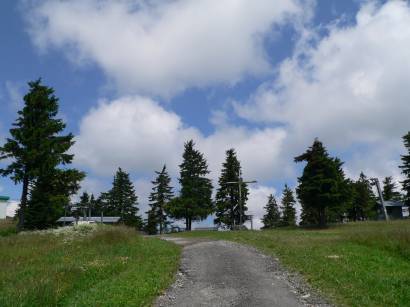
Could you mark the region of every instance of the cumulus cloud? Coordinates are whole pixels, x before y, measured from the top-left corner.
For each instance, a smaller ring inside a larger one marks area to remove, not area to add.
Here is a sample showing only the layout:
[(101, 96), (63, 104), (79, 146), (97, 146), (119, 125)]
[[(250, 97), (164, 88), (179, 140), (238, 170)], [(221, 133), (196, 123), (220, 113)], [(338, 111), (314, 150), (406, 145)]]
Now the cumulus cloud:
[(70, 60), (76, 63), (92, 62), (97, 64), (109, 78), (115, 80), (121, 89), (138, 93), (168, 96), (190, 87), (201, 87), (222, 83), (231, 85), (247, 75), (258, 75), (268, 72), (271, 68), (264, 47), (264, 41), (268, 34), (271, 40), (274, 29), (291, 21), (292, 25), (304, 19), (313, 1), (285, 0), (256, 0), (250, 2), (246, 0), (186, 0), (164, 1), (133, 0), (115, 1), (84, 0), (64, 1), (38, 0), (25, 7), (25, 16), (28, 22), (28, 30), (35, 45), (43, 51), (50, 47), (64, 50)]
[(286, 137), (286, 133), (281, 129), (249, 129), (238, 126), (225, 126), (206, 136), (193, 127), (186, 126), (178, 115), (165, 109), (156, 102), (151, 99), (138, 96), (128, 96), (112, 101), (103, 101), (83, 118), (80, 125), (80, 131), (74, 146), (75, 160), (76, 164), (90, 168), (95, 174), (110, 175), (120, 166), (127, 171), (149, 176), (166, 164), (171, 174), (176, 175), (178, 171), (178, 166), (181, 162), (184, 142), (192, 138), (208, 160), (213, 180), (218, 177), (220, 168), (225, 158), (225, 151), (231, 147), (236, 149), (246, 175), (258, 180), (271, 178), (272, 174), (285, 171), (280, 165), (281, 144)]
[[(263, 225), (261, 220), (264, 214), (265, 214), (264, 207), (267, 203), (268, 197), (271, 194), (275, 195), (276, 191), (273, 187), (264, 186), (260, 185), (258, 186), (249, 186), (249, 195), (247, 203), (248, 210), (247, 214), (253, 214), (253, 229), (260, 229)], [(245, 225), (250, 229), (251, 225), (249, 221)]]
[(292, 150), (305, 148), (307, 139), (311, 142), (316, 135), (334, 150), (355, 151), (361, 152), (352, 159), (362, 157), (349, 166), (357, 171), (364, 167), (375, 170), (378, 174), (391, 175), (398, 167), (390, 161), (399, 159), (401, 137), (409, 128), (408, 123), (410, 88), (407, 84), (410, 77), (410, 59), (407, 54), (410, 47), (410, 8), (406, 1), (391, 1), (379, 7), (373, 3), (364, 5), (357, 14), (355, 24), (341, 27), (337, 24), (330, 26), (328, 34), (313, 44), (298, 44), (293, 57), (288, 59), (281, 64), (278, 78), (264, 84), (244, 103), (234, 103), (234, 107), (238, 115), (251, 121), (277, 124), (285, 126), (291, 142), (286, 144)]

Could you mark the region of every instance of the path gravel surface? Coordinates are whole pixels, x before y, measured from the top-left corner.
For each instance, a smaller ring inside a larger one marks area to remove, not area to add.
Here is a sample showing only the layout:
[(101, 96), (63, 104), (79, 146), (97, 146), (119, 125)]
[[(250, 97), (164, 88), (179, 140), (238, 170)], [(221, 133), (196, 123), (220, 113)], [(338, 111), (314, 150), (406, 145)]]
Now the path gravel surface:
[(181, 266), (174, 284), (156, 301), (155, 306), (159, 307), (172, 306), (329, 306), (318, 296), (313, 294), (309, 287), (296, 275), (287, 273), (282, 267), (277, 260), (264, 255), (253, 248), (235, 243), (224, 241), (209, 241), (202, 239), (192, 239), (166, 237), (162, 238), (184, 246), (181, 262)]

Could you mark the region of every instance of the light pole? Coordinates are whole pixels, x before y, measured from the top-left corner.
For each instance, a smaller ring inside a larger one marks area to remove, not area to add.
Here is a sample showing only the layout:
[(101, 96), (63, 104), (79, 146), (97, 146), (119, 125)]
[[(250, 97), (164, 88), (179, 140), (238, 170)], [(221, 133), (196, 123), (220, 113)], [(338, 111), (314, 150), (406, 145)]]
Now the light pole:
[[(225, 184), (238, 184), (239, 198), (239, 204), (240, 222), (239, 224), (242, 225), (243, 223), (243, 215), (242, 196), (242, 185), (245, 184), (253, 183), (257, 183), (257, 181), (256, 180), (250, 181), (243, 181), (241, 171), (239, 171), (239, 177), (238, 181), (225, 182), (227, 183)], [(233, 218), (233, 222), (235, 220), (234, 216)]]
[(370, 179), (374, 185), (375, 183), (378, 192), (382, 208), (383, 208), (384, 213), (386, 221), (388, 221), (389, 220), (389, 216), (388, 216), (386, 208), (384, 202), (383, 196), (381, 191), (380, 184), (378, 178), (370, 178)]

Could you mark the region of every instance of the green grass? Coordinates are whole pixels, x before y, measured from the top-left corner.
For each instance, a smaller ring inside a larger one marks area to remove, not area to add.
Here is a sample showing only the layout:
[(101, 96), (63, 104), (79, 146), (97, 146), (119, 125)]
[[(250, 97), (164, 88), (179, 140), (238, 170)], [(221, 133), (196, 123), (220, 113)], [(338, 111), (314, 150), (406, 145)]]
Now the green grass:
[(133, 229), (122, 227), (99, 226), (94, 232), (86, 228), (73, 232), (59, 234), (39, 232), (25, 233), (0, 238), (0, 306), (149, 306), (155, 297), (172, 282), (179, 263), (180, 248), (170, 243), (153, 238), (145, 238), (139, 235)]
[(2, 237), (17, 233), (16, 224), (14, 221), (6, 219), (7, 220), (0, 220), (0, 237)]
[(338, 305), (357, 306), (410, 306), (410, 220), (388, 222), (363, 222), (337, 226), (322, 230), (287, 229), (280, 230), (258, 231), (220, 232), (193, 232), (180, 234), (187, 237), (206, 237), (233, 241), (254, 246), (268, 254), (278, 257), (289, 270), (301, 273), (307, 282), (324, 294), (328, 299)]

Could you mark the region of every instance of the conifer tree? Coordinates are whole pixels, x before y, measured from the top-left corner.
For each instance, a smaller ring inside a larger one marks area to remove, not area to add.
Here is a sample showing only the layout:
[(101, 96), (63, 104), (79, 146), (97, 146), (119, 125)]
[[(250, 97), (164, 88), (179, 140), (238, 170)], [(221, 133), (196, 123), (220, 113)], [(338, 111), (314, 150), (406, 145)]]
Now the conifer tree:
[(294, 197), (293, 192), (286, 184), (285, 187), (283, 191), (281, 203), (282, 203), (282, 208), (281, 206), (282, 211), (281, 226), (295, 226), (296, 224), (296, 208), (295, 210), (296, 201)]
[(262, 219), (263, 226), (262, 229), (271, 229), (276, 227), (279, 226), (280, 222), (280, 218), (281, 218), (278, 206), (275, 198), (271, 193), (268, 198), (268, 202), (264, 208), (266, 212)]
[(370, 181), (365, 174), (361, 171), (359, 178), (353, 185), (354, 189), (352, 205), (347, 211), (349, 219), (356, 221), (365, 220), (376, 216), (376, 196), (374, 195)]
[(170, 185), (171, 179), (168, 174), (165, 165), (164, 165), (161, 172), (158, 171), (154, 172), (158, 175), (154, 181), (152, 181), (153, 186), (152, 191), (149, 198), (151, 208), (148, 214), (151, 214), (151, 218), (149, 221), (150, 223), (154, 223), (159, 226), (159, 231), (161, 235), (167, 223), (167, 219), (166, 210), (167, 204), (173, 197), (172, 187)]
[[(40, 79), (28, 83), (29, 91), (24, 97), (24, 108), (18, 112), (18, 117), (10, 131), (10, 136), (0, 150), (0, 160), (9, 158), (12, 162), (5, 168), (0, 170), (1, 176), (10, 176), (14, 183), (22, 183), (22, 191), (20, 203), (18, 227), (20, 230), (29, 225), (36, 228), (44, 228), (33, 220), (39, 221), (43, 219), (35, 216), (37, 210), (43, 216), (49, 211), (41, 209), (42, 203), (50, 205), (50, 199), (45, 199), (43, 194), (41, 203), (35, 203), (36, 195), (30, 203), (36, 210), (30, 210), (30, 217), (33, 221), (26, 221), (27, 206), (29, 198), (29, 187), (32, 187), (32, 196), (46, 188), (48, 184), (62, 189), (58, 195), (64, 195), (69, 189), (56, 183), (61, 179), (79, 181), (85, 175), (75, 170), (63, 174), (55, 169), (60, 165), (66, 165), (71, 163), (73, 156), (67, 152), (74, 143), (72, 134), (60, 135), (66, 126), (61, 119), (57, 119), (58, 109), (58, 99), (54, 94), (54, 90), (42, 84)], [(57, 204), (47, 208), (58, 211), (50, 211), (50, 217), (55, 217), (61, 209)], [(79, 182), (65, 182), (65, 184), (74, 186)]]
[(145, 232), (151, 235), (153, 235), (157, 234), (157, 227), (158, 223), (156, 215), (152, 210), (149, 210), (147, 213), (147, 219), (145, 220), (144, 229)]
[(400, 183), (402, 183), (402, 189), (404, 192), (404, 201), (407, 206), (410, 206), (410, 131), (405, 135), (404, 134), (403, 139), (404, 145), (407, 151), (407, 154), (403, 155), (401, 155), (402, 165), (399, 166), (401, 169), (404, 176), (404, 180)]
[(295, 162), (299, 162), (306, 161), (307, 163), (303, 171), (302, 176), (298, 178), (299, 185), (296, 190), (299, 199), (302, 206), (302, 225), (316, 224), (322, 227), (326, 225), (329, 209), (338, 208), (343, 201), (343, 192), (342, 185), (346, 183), (342, 181), (342, 177), (339, 170), (339, 162), (335, 159), (330, 158), (323, 144), (316, 138), (313, 145), (303, 154), (295, 158)]
[(396, 190), (397, 188), (397, 186), (395, 182), (393, 182), (393, 178), (390, 176), (389, 176), (385, 178), (383, 182), (383, 189), (382, 196), (383, 194), (383, 199), (387, 201), (392, 200), (400, 200), (401, 198), (401, 193)]
[(229, 226), (232, 230), (234, 225), (240, 225), (240, 216), (244, 214), (247, 211), (246, 202), (248, 198), (248, 189), (246, 183), (242, 183), (241, 190), (241, 205), (239, 198), (239, 184), (228, 184), (228, 182), (239, 182), (241, 171), (241, 166), (238, 160), (234, 149), (230, 149), (226, 151), (226, 159), (222, 166), (221, 174), (219, 180), (219, 187), (216, 194), (216, 216), (214, 223), (219, 225), (222, 224)]
[(211, 198), (212, 192), (212, 187), (211, 180), (206, 177), (209, 173), (207, 162), (202, 153), (195, 149), (193, 139), (184, 144), (183, 162), (180, 166), (180, 176), (179, 180), (181, 187), (180, 195), (172, 200), (168, 206), (168, 211), (171, 216), (177, 219), (185, 219), (186, 230), (191, 231), (192, 221), (205, 219), (213, 210), (213, 206)]
[(119, 168), (116, 173), (114, 177), (112, 189), (103, 196), (103, 200), (105, 197), (106, 205), (106, 210), (103, 214), (108, 215), (119, 216), (124, 224), (141, 228), (142, 224), (142, 220), (137, 214), (139, 210), (137, 206), (138, 205), (137, 198), (132, 182), (130, 181), (129, 174)]

